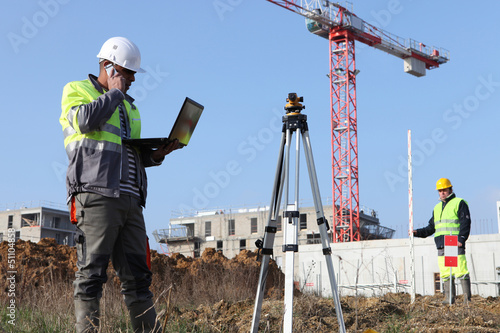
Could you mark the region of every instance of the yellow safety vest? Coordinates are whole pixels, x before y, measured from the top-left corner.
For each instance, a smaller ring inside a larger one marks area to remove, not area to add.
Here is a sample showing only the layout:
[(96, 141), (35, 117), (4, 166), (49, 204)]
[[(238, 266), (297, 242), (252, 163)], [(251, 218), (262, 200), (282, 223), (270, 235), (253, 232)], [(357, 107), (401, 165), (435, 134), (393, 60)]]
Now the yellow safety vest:
[[(124, 171), (121, 166), (127, 163), (122, 160), (128, 155), (123, 151), (119, 110), (118, 106), (121, 102), (125, 107), (125, 111), (128, 115), (127, 119), (130, 138), (140, 138), (141, 126), (141, 118), (138, 110), (133, 103), (133, 99), (126, 95), (125, 100), (119, 91), (110, 91), (108, 96), (102, 96), (104, 92), (97, 82), (95, 77), (90, 76), (88, 80), (70, 82), (64, 87), (61, 105), (62, 109), (60, 120), (64, 135), (64, 143), (69, 162), (66, 180), (68, 193), (68, 199), (76, 193), (85, 192), (94, 192), (110, 197), (120, 197), (120, 181)], [(139, 184), (145, 200), (146, 196), (147, 180), (145, 173), (143, 161), (139, 158), (137, 168)], [(97, 103), (108, 103), (110, 107), (98, 108), (99, 112), (85, 112), (82, 105), (88, 105), (87, 109), (91, 110), (93, 101)], [(116, 94), (121, 95), (118, 99)]]
[[(117, 107), (112, 115), (98, 131), (84, 132), (80, 127), (78, 120), (79, 105), (89, 103), (97, 99), (102, 93), (96, 90), (92, 83), (88, 80), (72, 82), (66, 85), (63, 92), (62, 107), (62, 112), (60, 120), (63, 130), (65, 136), (64, 143), (66, 150), (71, 149), (75, 142), (80, 142), (84, 146), (89, 146), (99, 150), (108, 150), (117, 151), (116, 145), (121, 145), (121, 136), (119, 111)], [(141, 124), (140, 115), (138, 109), (130, 104), (126, 99), (123, 102), (130, 120), (131, 138), (140, 138)], [(101, 143), (92, 143), (90, 141), (96, 141)]]
[(456, 197), (447, 202), (443, 210), (443, 203), (441, 202), (437, 204), (434, 208), (434, 219), (435, 231), (434, 236), (437, 237), (447, 235), (459, 235), (460, 225), (458, 215), (458, 211), (460, 203), (463, 199)]

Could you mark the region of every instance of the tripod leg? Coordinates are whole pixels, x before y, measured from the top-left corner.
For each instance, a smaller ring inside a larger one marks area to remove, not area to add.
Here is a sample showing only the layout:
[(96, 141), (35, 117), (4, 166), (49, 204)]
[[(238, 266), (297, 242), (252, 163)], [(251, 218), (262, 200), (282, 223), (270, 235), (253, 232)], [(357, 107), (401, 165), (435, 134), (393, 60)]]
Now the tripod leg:
[(298, 250), (295, 233), (297, 229), (299, 212), (295, 204), (289, 204), (284, 214), (286, 218), (285, 222), (287, 230), (285, 238), (289, 240), (284, 240), (283, 250), (286, 254), (285, 255), (286, 260), (285, 265), (285, 284), (284, 307), (284, 313), (283, 332), (292, 332), (293, 322), (293, 307), (294, 277), (295, 255)]
[[(284, 213), (286, 220), (283, 246), (283, 250), (286, 254), (285, 271), (285, 297), (284, 301), (285, 305), (284, 310), (283, 332), (292, 332), (293, 322), (293, 295), (295, 287), (294, 282), (295, 255), (298, 250), (298, 235), (299, 213), (299, 180), (300, 158), (300, 128), (296, 128), (295, 131), (296, 135), (295, 146), (295, 171), (294, 204), (288, 204), (288, 200), (285, 200), (286, 210)], [(285, 178), (286, 180), (285, 184), (288, 184), (289, 174), (288, 170), (289, 162), (286, 165), (287, 170)], [(289, 155), (290, 145), (288, 147), (287, 157)], [(288, 195), (288, 188), (284, 195)], [(291, 142), (291, 133), (290, 138), (289, 142)]]
[(326, 262), (330, 280), (330, 284), (334, 301), (340, 332), (345, 333), (346, 331), (338, 291), (331, 255), (331, 249), (329, 245), (328, 233), (327, 232), (329, 228), (328, 223), (324, 215), (315, 168), (310, 141), (308, 130), (307, 130), (302, 133), (303, 139), (304, 150), (306, 158), (311, 187), (315, 206), (317, 221), (321, 237), (323, 252)]
[(277, 226), (276, 222), (279, 212), (281, 198), (283, 187), (284, 173), (283, 168), (285, 145), (285, 132), (283, 131), (281, 140), (280, 149), (274, 184), (273, 188), (272, 197), (269, 214), (267, 225), (265, 229), (262, 252), (263, 257), (261, 263), (261, 267), (252, 321), (251, 332), (257, 333), (258, 331), (262, 305), (268, 273), (270, 257), (273, 253), (273, 247)]

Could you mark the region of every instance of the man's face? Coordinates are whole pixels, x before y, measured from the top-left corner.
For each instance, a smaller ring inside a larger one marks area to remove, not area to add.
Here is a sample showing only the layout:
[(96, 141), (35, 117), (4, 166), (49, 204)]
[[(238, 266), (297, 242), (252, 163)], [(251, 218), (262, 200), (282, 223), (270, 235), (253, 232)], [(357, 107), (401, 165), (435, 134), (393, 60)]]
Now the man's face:
[(440, 200), (443, 201), (452, 193), (452, 188), (450, 187), (451, 188), (442, 189), (438, 190), (439, 194)]
[(125, 68), (121, 66), (115, 64), (114, 67), (117, 72), (123, 77), (124, 77), (125, 81), (126, 90), (127, 92), (131, 85), (135, 80), (135, 76), (136, 72), (133, 71)]

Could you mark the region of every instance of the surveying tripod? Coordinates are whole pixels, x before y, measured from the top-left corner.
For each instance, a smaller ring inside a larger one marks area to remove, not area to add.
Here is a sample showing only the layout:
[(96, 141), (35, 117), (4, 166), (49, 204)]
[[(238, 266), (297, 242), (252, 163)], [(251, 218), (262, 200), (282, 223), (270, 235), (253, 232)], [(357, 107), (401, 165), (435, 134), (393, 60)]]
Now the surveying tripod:
[[(320, 233), (323, 251), (326, 261), (335, 308), (340, 332), (345, 333), (345, 328), (332, 261), (327, 231), (329, 230), (328, 222), (324, 216), (310, 142), (306, 115), (300, 113), (305, 107), (299, 102), (303, 102), (303, 97), (298, 98), (296, 93), (289, 93), (285, 109), (287, 114), (282, 117), (283, 125), (281, 143), (268, 220), (265, 230), (264, 239), (256, 242), (257, 247), (262, 250), (262, 261), (253, 315), (251, 333), (258, 333), (261, 311), (269, 265), (270, 257), (273, 253), (273, 245), (277, 228), (277, 220), (280, 208), (282, 192), (285, 190), (283, 220), (283, 250), (286, 254), (285, 259), (285, 287), (283, 333), (291, 333), (293, 324), (293, 300), (295, 252), (298, 252), (299, 202), (299, 171), (300, 135), (301, 133), (306, 158), (318, 225)], [(289, 177), (290, 149), (293, 143), (292, 136), (295, 131), (296, 136), (295, 147), (295, 183), (293, 203), (289, 204)]]

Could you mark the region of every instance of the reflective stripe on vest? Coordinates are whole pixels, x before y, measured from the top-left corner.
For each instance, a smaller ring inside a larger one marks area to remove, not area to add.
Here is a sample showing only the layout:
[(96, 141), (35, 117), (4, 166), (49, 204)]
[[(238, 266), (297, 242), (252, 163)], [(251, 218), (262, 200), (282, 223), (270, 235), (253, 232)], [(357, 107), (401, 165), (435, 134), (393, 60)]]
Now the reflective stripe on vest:
[(443, 211), (442, 205), (443, 206), (442, 202), (437, 204), (434, 209), (434, 217), (435, 231), (434, 236), (436, 237), (446, 235), (459, 235), (460, 225), (458, 215), (458, 210), (460, 203), (463, 199), (455, 197), (448, 202), (445, 206)]

